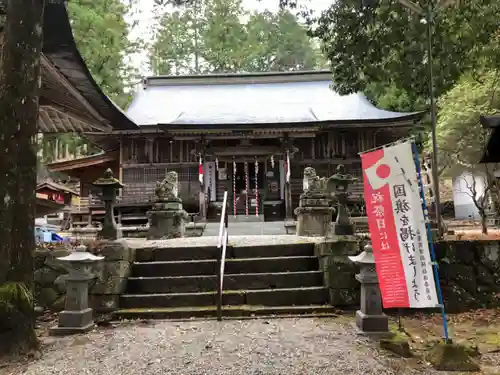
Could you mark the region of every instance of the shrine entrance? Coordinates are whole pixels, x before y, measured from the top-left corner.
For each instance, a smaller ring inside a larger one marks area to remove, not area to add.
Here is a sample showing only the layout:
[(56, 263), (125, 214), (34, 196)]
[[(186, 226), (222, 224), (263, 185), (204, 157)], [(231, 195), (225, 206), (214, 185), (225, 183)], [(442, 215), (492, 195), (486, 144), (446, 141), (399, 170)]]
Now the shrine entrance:
[(262, 203), (265, 198), (263, 194), (265, 186), (265, 164), (260, 162), (233, 162), (231, 171), (233, 178), (233, 186), (232, 197), (233, 201), (232, 214), (235, 210), (237, 215), (243, 215), (247, 216), (251, 215), (256, 216), (262, 215)]

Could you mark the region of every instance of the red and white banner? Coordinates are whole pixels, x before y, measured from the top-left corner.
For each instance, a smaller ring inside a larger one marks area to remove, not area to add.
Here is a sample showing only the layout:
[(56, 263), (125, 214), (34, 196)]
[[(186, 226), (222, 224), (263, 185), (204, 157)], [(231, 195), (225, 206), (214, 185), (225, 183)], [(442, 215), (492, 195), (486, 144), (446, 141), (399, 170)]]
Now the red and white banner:
[(291, 172), (290, 167), (290, 161), (289, 152), (287, 149), (286, 154), (285, 172), (286, 174), (286, 183), (289, 183), (290, 181)]
[(199, 160), (199, 180), (200, 184), (203, 184), (204, 182), (204, 172), (202, 160), (202, 158), (200, 155)]
[(364, 195), (373, 250), (384, 308), (421, 308), (438, 307), (438, 302), (420, 193), (412, 149), (412, 145), (409, 141), (366, 153), (361, 155), (364, 185)]

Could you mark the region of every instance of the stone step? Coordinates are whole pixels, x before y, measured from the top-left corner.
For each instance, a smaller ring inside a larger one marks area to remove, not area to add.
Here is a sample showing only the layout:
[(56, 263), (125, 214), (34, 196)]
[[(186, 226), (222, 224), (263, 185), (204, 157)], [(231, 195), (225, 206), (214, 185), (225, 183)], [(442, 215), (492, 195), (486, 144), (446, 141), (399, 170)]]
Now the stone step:
[[(217, 259), (220, 257), (220, 250), (215, 246), (208, 246), (204, 247), (183, 247), (161, 248), (136, 249), (136, 262), (165, 261), (196, 260)], [(243, 258), (266, 257), (310, 256), (314, 254), (314, 245), (310, 243), (300, 243), (296, 244), (284, 244), (251, 246), (228, 246), (226, 253), (226, 258)]]
[(234, 216), (232, 211), (229, 213), (228, 218), (229, 223), (233, 222), (234, 223), (249, 222), (247, 223), (263, 222), (264, 220), (264, 216), (261, 211), (257, 217), (255, 214), (255, 209), (251, 210), (253, 211), (250, 211), (248, 216), (246, 216), (245, 211), (237, 211), (237, 214), (238, 215)]
[[(334, 307), (327, 305), (289, 306), (260, 306), (237, 305), (233, 306), (223, 306), (223, 317), (235, 317), (239, 318), (248, 317), (273, 317), (280, 316), (285, 317), (302, 315), (303, 316), (335, 316), (337, 311)], [(181, 319), (204, 318), (211, 318), (215, 317), (217, 311), (215, 306), (204, 306), (202, 307), (155, 308), (145, 308), (123, 309), (114, 312), (113, 316), (117, 319)]]
[[(320, 286), (323, 284), (322, 273), (318, 271), (306, 271), (302, 272), (259, 273), (243, 274), (225, 274), (224, 281), (224, 290), (255, 289), (269, 289)], [(127, 286), (127, 293), (134, 294), (163, 293), (180, 293), (203, 292), (213, 291), (217, 290), (217, 276), (213, 275), (199, 275), (195, 276), (150, 277), (137, 277), (129, 278)]]
[[(328, 301), (328, 293), (326, 288), (322, 287), (305, 287), (301, 288), (271, 289), (249, 290), (242, 290), (224, 291), (223, 296), (223, 305), (250, 305), (273, 306), (313, 305), (324, 304)], [(148, 294), (127, 294), (120, 297), (120, 307), (125, 309), (138, 308), (161, 308), (184, 307), (215, 306), (217, 299), (217, 292), (182, 293)]]
[(287, 257), (310, 256), (314, 256), (314, 244), (310, 243), (299, 243), (295, 244), (279, 244), (255, 246), (238, 246), (232, 247), (228, 257), (231, 258), (250, 258), (273, 257)]
[(203, 260), (218, 259), (220, 256), (220, 250), (215, 246), (206, 246), (202, 247), (180, 247), (158, 248), (153, 248), (137, 249), (135, 257), (136, 262), (172, 261), (191, 260)]
[[(255, 258), (243, 258), (227, 259), (225, 266), (225, 274), (260, 273), (293, 272), (318, 270), (318, 261), (317, 257), (311, 256), (296, 256), (292, 257), (277, 257)], [(183, 260), (181, 261), (151, 262), (135, 262), (132, 267), (132, 277), (190, 276), (197, 275), (217, 275), (217, 260), (193, 260), (191, 261)]]

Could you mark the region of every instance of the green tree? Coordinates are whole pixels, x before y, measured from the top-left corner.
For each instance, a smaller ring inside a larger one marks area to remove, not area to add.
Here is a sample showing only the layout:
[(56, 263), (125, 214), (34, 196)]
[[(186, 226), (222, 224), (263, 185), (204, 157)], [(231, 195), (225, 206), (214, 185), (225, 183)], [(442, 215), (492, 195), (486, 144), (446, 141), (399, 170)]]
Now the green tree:
[(125, 89), (133, 83), (136, 72), (125, 60), (126, 57), (137, 51), (140, 47), (137, 42), (129, 40), (130, 27), (125, 20), (125, 16), (131, 11), (132, 4), (123, 2), (119, 0), (73, 0), (68, 3), (68, 11), (72, 24), (72, 28), (77, 46), (84, 60), (97, 83), (105, 93), (121, 107), (125, 107), (130, 99)]
[(244, 27), (239, 18), (245, 15), (241, 0), (211, 0), (206, 3), (204, 14), (206, 24), (201, 34), (203, 46), (202, 51), (202, 58), (206, 63), (210, 72), (217, 73), (237, 72), (242, 70), (245, 60), (245, 45), (247, 37)]
[[(125, 20), (125, 16), (130, 13), (135, 5), (134, 1), (124, 2), (117, 0), (73, 0), (68, 3), (68, 11), (76, 44), (86, 64), (99, 87), (114, 101), (121, 107), (125, 108), (131, 100), (130, 88), (138, 79), (137, 70), (128, 63), (126, 58), (132, 54), (139, 51), (142, 46), (142, 41), (131, 41), (129, 37), (131, 28)], [(61, 149), (67, 149), (71, 155), (77, 155), (77, 150), (82, 149), (82, 145), (87, 144), (86, 150), (96, 150), (81, 136), (76, 134), (49, 135), (41, 138), (39, 147), (43, 150), (42, 154), (43, 162), (50, 162), (55, 160), (55, 140)]]
[[(333, 88), (341, 94), (368, 91), (370, 85), (377, 85), (395, 90), (414, 103), (421, 103), (424, 98), (428, 97), (427, 67), (426, 44), (426, 26), (420, 19), (394, 0), (381, 0), (376, 7), (364, 7), (361, 0), (338, 0), (318, 18), (318, 25), (313, 34), (321, 39), (327, 56), (331, 63), (333, 75)], [(438, 97), (453, 87), (464, 71), (470, 71), (499, 61), (497, 57), (498, 51), (490, 48), (493, 34), (498, 33), (498, 14), (500, 14), (500, 3), (489, 0), (471, 0), (459, 2), (455, 5), (436, 9), (434, 15), (433, 61), (435, 74), (435, 95)], [(418, 0), (424, 8), (428, 1)]]
[(199, 52), (196, 48), (195, 40), (196, 36), (194, 30), (196, 26), (195, 18), (193, 12), (186, 12), (176, 11), (172, 13), (165, 13), (160, 20), (159, 32), (155, 37), (155, 41), (150, 49), (150, 61), (152, 70), (157, 74), (166, 75), (177, 75), (185, 73), (196, 73), (197, 69), (195, 62), (196, 57), (199, 57)]
[[(483, 233), (487, 234), (487, 212), (490, 196), (499, 210), (499, 185), (493, 173), (495, 168), (486, 164), (477, 165), (485, 149), (486, 143), (490, 132), (482, 127), (479, 121), (480, 115), (491, 114), (500, 111), (500, 97), (496, 90), (500, 81), (499, 71), (491, 70), (484, 73), (476, 74), (467, 73), (460, 79), (454, 87), (441, 97), (439, 101), (440, 111), (437, 127), (438, 150), (441, 162), (440, 169), (448, 174), (457, 176), (465, 171), (471, 172), (471, 176), (463, 181), (466, 187), (465, 193), (469, 195), (480, 214)], [(479, 186), (478, 176), (482, 176), (483, 188)], [(426, 146), (430, 149), (430, 143)]]
[(299, 23), (296, 16), (287, 10), (281, 10), (275, 14), (271, 12), (254, 13), (250, 18), (246, 26), (248, 38), (246, 63), (245, 70), (250, 71), (275, 71), (308, 70), (325, 67), (327, 63), (318, 46), (307, 34), (307, 27)]
[(500, 96), (496, 91), (500, 81), (500, 74), (496, 71), (492, 70), (485, 73), (475, 75), (465, 74), (452, 89), (440, 98), (439, 102), (440, 114), (437, 125), (437, 135), (439, 155), (444, 167), (474, 168), (482, 156), (489, 132), (483, 128), (479, 122), (480, 115), (494, 114), (500, 110)]
[(44, 0), (17, 0), (15, 1), (3, 1), (0, 8), (6, 12), (6, 18), (2, 18), (4, 34), (3, 39), (0, 79), (0, 117), (2, 125), (0, 129), (0, 146), (2, 153), (0, 160), (0, 232), (0, 310), (0, 354), (16, 352), (28, 352), (37, 348), (37, 340), (34, 328), (33, 281), (33, 269), (35, 198), (37, 158), (34, 141), (37, 131), (41, 75), (40, 70), (40, 58), (42, 49)]
[[(299, 22), (295, 15), (287, 10), (282, 10), (276, 14), (269, 12), (247, 14), (242, 6), (241, 0), (198, 0), (172, 13), (166, 11), (161, 18), (151, 52), (150, 62), (155, 74), (214, 73), (301, 70), (327, 66), (317, 43), (308, 36), (306, 27)], [(248, 20), (243, 22), (243, 17)]]

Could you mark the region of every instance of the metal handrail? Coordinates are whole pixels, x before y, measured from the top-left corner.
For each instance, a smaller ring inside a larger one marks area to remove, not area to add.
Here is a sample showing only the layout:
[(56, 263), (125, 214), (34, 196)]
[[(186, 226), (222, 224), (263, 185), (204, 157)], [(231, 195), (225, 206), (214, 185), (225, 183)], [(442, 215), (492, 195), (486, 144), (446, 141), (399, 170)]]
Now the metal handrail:
[(219, 261), (218, 280), (217, 303), (217, 320), (220, 321), (222, 320), (222, 308), (223, 286), (224, 270), (225, 266), (226, 252), (228, 241), (228, 219), (227, 200), (228, 192), (225, 190), (224, 194), (220, 225), (219, 231), (218, 244), (218, 249), (221, 249), (220, 257)]

